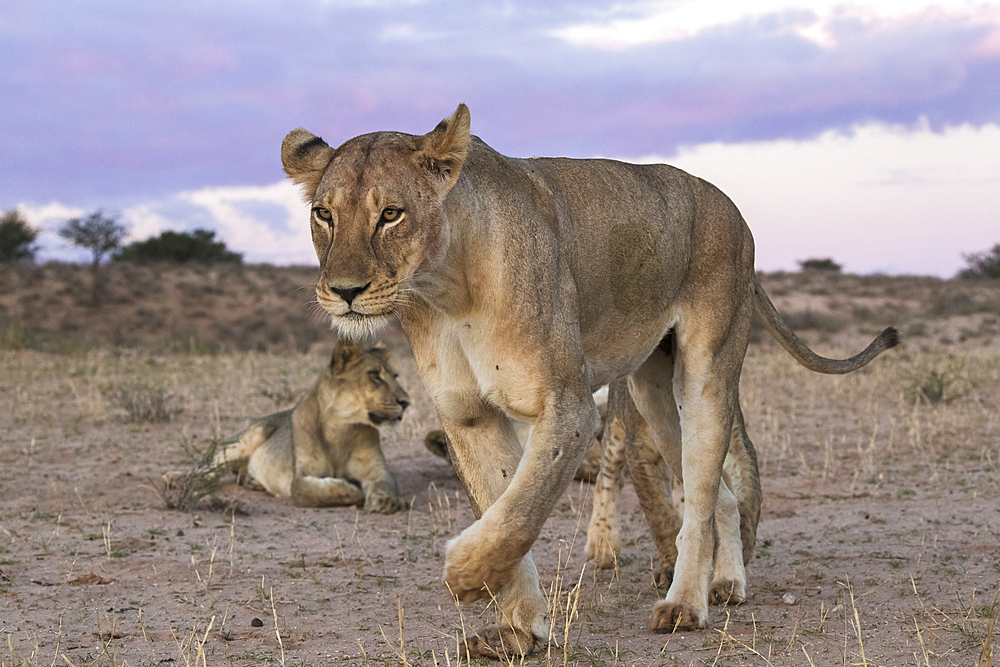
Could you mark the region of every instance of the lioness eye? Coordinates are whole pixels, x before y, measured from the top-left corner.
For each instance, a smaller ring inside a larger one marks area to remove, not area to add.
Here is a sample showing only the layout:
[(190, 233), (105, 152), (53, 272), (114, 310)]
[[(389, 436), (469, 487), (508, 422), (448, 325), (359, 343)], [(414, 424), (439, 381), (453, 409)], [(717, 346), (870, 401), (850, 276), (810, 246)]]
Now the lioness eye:
[(371, 370), (368, 374), (370, 378), (374, 381), (378, 382), (381, 380), (380, 377), (379, 371), (375, 370)]
[(403, 212), (402, 209), (391, 207), (387, 207), (382, 211), (379, 222), (380, 225), (398, 222)]
[(328, 223), (332, 221), (332, 213), (327, 209), (323, 207), (314, 207), (313, 211), (317, 218), (323, 221)]

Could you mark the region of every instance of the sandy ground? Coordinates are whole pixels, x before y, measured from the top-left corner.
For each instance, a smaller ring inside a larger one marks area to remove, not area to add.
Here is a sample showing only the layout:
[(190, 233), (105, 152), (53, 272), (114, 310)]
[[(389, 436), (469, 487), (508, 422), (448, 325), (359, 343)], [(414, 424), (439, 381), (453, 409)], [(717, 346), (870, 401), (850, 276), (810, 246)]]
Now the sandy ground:
[[(167, 509), (156, 487), (162, 473), (191, 465), (191, 452), (236, 433), (253, 418), (284, 406), (309, 385), (326, 358), (323, 349), (306, 354), (205, 356), (90, 353), (76, 356), (21, 351), (0, 354), (0, 665), (250, 665), (453, 665), (462, 636), (491, 621), (483, 603), (457, 608), (441, 585), (444, 543), (473, 521), (465, 494), (447, 463), (425, 452), (420, 439), (436, 422), (405, 350), (395, 360), (414, 402), (400, 427), (383, 432), (384, 449), (413, 510), (393, 516), (368, 515), (353, 508), (305, 509), (227, 481), (218, 492), (219, 502), (184, 511)], [(552, 642), (524, 664), (639, 665), (988, 665), (1000, 578), (1000, 372), (996, 347), (970, 347), (947, 354), (898, 349), (852, 377), (810, 375), (773, 347), (755, 346), (745, 366), (742, 394), (749, 431), (759, 450), (765, 496), (757, 550), (749, 570), (749, 601), (738, 607), (713, 607), (708, 630), (667, 635), (649, 634), (644, 625), (659, 592), (653, 586), (656, 553), (630, 483), (624, 490), (624, 548), (616, 570), (594, 571), (583, 556), (592, 487), (573, 482), (535, 545), (534, 555), (552, 610)], [(116, 396), (123, 390), (165, 390), (173, 419), (164, 423), (129, 424)], [(931, 405), (917, 401), (912, 389), (934, 372), (951, 378), (949, 401)]]

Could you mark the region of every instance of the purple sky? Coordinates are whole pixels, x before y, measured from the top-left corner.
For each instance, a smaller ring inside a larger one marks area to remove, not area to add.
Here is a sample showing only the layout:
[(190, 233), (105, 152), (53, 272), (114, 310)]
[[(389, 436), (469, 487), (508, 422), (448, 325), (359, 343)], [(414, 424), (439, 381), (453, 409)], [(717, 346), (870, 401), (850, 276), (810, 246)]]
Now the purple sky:
[[(0, 6), (0, 209), (19, 207), (48, 233), (58, 211), (117, 210), (138, 230), (216, 228), (224, 240), (237, 222), (193, 199), (192, 192), (243, 187), (242, 215), (281, 233), (294, 225), (282, 203), (246, 193), (281, 182), (280, 141), (289, 130), (303, 125), (334, 144), (377, 128), (425, 133), (461, 101), (471, 106), (474, 132), (505, 154), (663, 158), (685, 167), (683, 155), (705, 145), (761, 146), (814, 141), (831, 133), (851, 138), (862, 127), (880, 127), (916, 137), (950, 137), (953, 129), (992, 130), (1000, 121), (1000, 4), (913, 4), (904, 12), (887, 3), (838, 6), (828, 2), (752, 2), (700, 16), (696, 3), (674, 2), (402, 1), (222, 0), (151, 3), (118, 0), (84, 3), (37, 0)], [(961, 250), (983, 250), (1000, 240), (997, 194), (984, 204)], [(747, 218), (758, 237), (760, 268), (793, 268), (804, 250), (793, 246), (762, 264), (761, 231), (769, 221)], [(849, 269), (922, 272), (897, 256), (864, 263), (844, 256)], [(718, 183), (741, 206), (738, 169), (725, 164), (727, 183)], [(923, 271), (949, 276), (962, 262), (956, 248), (948, 261)], [(299, 261), (298, 253), (281, 256), (245, 250), (253, 261)], [(915, 220), (915, 235), (930, 238), (940, 220)], [(713, 163), (699, 163), (698, 174), (715, 181)], [(58, 241), (48, 239), (43, 256), (59, 256)], [(773, 199), (783, 198), (783, 184), (773, 183)], [(988, 131), (979, 143), (999, 136)]]

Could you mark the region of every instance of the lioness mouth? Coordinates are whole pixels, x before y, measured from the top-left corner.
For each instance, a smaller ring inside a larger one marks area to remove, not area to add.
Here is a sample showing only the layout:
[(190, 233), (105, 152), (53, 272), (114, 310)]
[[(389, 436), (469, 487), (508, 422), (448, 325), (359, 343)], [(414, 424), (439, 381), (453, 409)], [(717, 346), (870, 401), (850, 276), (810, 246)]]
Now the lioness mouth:
[(373, 412), (369, 412), (368, 415), (370, 421), (375, 425), (380, 425), (384, 423), (395, 423), (401, 420), (401, 416), (394, 416), (390, 417), (377, 415), (377, 414)]

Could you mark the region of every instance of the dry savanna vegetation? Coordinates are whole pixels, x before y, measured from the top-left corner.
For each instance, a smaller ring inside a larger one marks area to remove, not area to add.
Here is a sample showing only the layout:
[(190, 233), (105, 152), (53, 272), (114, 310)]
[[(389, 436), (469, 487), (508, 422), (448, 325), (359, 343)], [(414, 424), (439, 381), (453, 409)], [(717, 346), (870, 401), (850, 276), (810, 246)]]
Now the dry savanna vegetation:
[[(189, 484), (164, 488), (162, 474), (206, 471), (212, 448), (263, 414), (292, 405), (327, 361), (334, 336), (308, 305), (315, 271), (309, 268), (108, 266), (101, 305), (93, 305), (86, 267), (0, 267), (0, 665), (268, 665), (457, 666), (462, 638), (492, 621), (489, 605), (455, 606), (440, 582), (445, 543), (474, 519), (460, 484), (448, 465), (425, 451), (420, 441), (436, 421), (399, 331), (386, 334), (398, 371), (414, 401), (400, 426), (382, 431), (384, 448), (412, 510), (392, 516), (368, 515), (353, 508), (303, 509), (234, 483), (232, 477), (191, 475)], [(993, 665), (1000, 600), (1000, 283), (804, 272), (764, 276), (765, 287), (789, 322), (822, 354), (851, 355), (887, 324), (898, 326), (905, 342), (857, 374), (831, 377), (808, 373), (758, 331), (748, 353), (741, 390), (748, 428), (759, 452), (764, 504), (757, 549), (748, 571), (749, 601), (736, 608), (713, 607), (707, 630), (654, 636), (643, 628), (660, 590), (654, 588), (655, 549), (628, 481), (623, 500), (623, 551), (614, 570), (593, 570), (583, 556), (592, 487), (575, 481), (556, 508), (534, 550), (552, 621), (550, 643), (523, 665)]]

